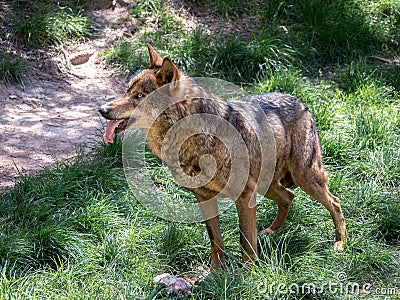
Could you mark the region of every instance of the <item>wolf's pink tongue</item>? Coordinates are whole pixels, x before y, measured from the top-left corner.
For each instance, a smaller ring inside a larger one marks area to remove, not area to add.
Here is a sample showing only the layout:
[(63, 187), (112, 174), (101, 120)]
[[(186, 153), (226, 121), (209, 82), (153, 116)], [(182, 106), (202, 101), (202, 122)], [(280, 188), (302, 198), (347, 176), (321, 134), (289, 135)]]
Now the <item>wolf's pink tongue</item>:
[(118, 125), (124, 120), (122, 119), (120, 120), (110, 120), (108, 123), (104, 134), (103, 137), (106, 142), (113, 143), (113, 138), (115, 129), (119, 126)]

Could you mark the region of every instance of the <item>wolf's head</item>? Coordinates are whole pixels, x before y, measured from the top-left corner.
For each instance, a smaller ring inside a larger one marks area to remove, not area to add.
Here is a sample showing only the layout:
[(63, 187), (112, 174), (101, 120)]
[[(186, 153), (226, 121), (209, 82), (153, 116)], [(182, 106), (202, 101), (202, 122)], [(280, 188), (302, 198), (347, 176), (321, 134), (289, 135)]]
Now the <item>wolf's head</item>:
[(166, 58), (163, 59), (153, 48), (150, 44), (147, 44), (149, 56), (149, 64), (147, 68), (142, 71), (131, 80), (126, 91), (123, 96), (107, 103), (101, 106), (99, 110), (103, 117), (109, 120), (104, 137), (107, 142), (112, 142), (113, 140), (114, 133), (123, 132), (126, 128), (129, 119), (133, 114), (135, 110), (142, 101), (147, 96), (157, 89), (167, 84), (180, 80), (183, 74), (179, 71), (177, 67), (170, 59)]

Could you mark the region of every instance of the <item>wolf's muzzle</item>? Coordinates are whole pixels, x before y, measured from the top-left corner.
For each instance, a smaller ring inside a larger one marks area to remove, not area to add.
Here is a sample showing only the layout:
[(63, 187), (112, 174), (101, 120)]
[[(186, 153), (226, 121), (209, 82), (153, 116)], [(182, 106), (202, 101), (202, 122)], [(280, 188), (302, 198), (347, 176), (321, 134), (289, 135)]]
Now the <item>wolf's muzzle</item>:
[(105, 106), (102, 106), (99, 110), (100, 114), (104, 117), (107, 117), (110, 112), (110, 109)]

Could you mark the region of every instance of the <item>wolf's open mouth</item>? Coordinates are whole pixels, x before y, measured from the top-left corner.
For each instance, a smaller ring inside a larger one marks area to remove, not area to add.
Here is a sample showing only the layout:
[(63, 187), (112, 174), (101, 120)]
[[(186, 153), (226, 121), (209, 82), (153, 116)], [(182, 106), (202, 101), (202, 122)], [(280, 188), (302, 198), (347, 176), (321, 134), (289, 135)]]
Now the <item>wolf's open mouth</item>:
[(115, 133), (119, 133), (125, 130), (126, 127), (128, 123), (128, 119), (121, 119), (117, 120), (110, 120), (108, 123), (104, 134), (103, 137), (106, 142), (113, 143), (113, 138)]

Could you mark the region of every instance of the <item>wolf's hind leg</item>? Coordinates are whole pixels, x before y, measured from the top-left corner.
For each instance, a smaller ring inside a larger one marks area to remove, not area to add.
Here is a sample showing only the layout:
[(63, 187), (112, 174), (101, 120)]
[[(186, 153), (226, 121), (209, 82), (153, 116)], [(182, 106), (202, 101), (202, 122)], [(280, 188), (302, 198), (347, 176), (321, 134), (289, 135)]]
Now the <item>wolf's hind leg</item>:
[(295, 183), (308, 194), (319, 202), (329, 211), (335, 227), (335, 238), (334, 251), (343, 251), (347, 236), (345, 221), (341, 208), (339, 198), (333, 195), (329, 190), (326, 183), (326, 178), (325, 171), (322, 167), (317, 169), (315, 168), (304, 169), (294, 176)]
[(287, 216), (292, 203), (294, 197), (294, 193), (283, 186), (277, 181), (274, 181), (271, 185), (268, 191), (264, 196), (271, 199), (276, 203), (278, 207), (276, 216), (274, 220), (271, 225), (267, 228), (259, 232), (258, 235), (266, 233), (272, 234), (280, 230)]
[(339, 199), (331, 194), (327, 186), (327, 178), (325, 170), (322, 164), (322, 155), (320, 147), (319, 139), (315, 124), (310, 114), (305, 113), (303, 118), (299, 120), (294, 128), (296, 128), (292, 135), (292, 143), (291, 156), (289, 166), (290, 171), (294, 184), (298, 186), (309, 195), (321, 203), (329, 212), (333, 220), (335, 228), (335, 234), (336, 240), (334, 246), (335, 251), (342, 251), (347, 238), (347, 234), (344, 217), (341, 208)]

